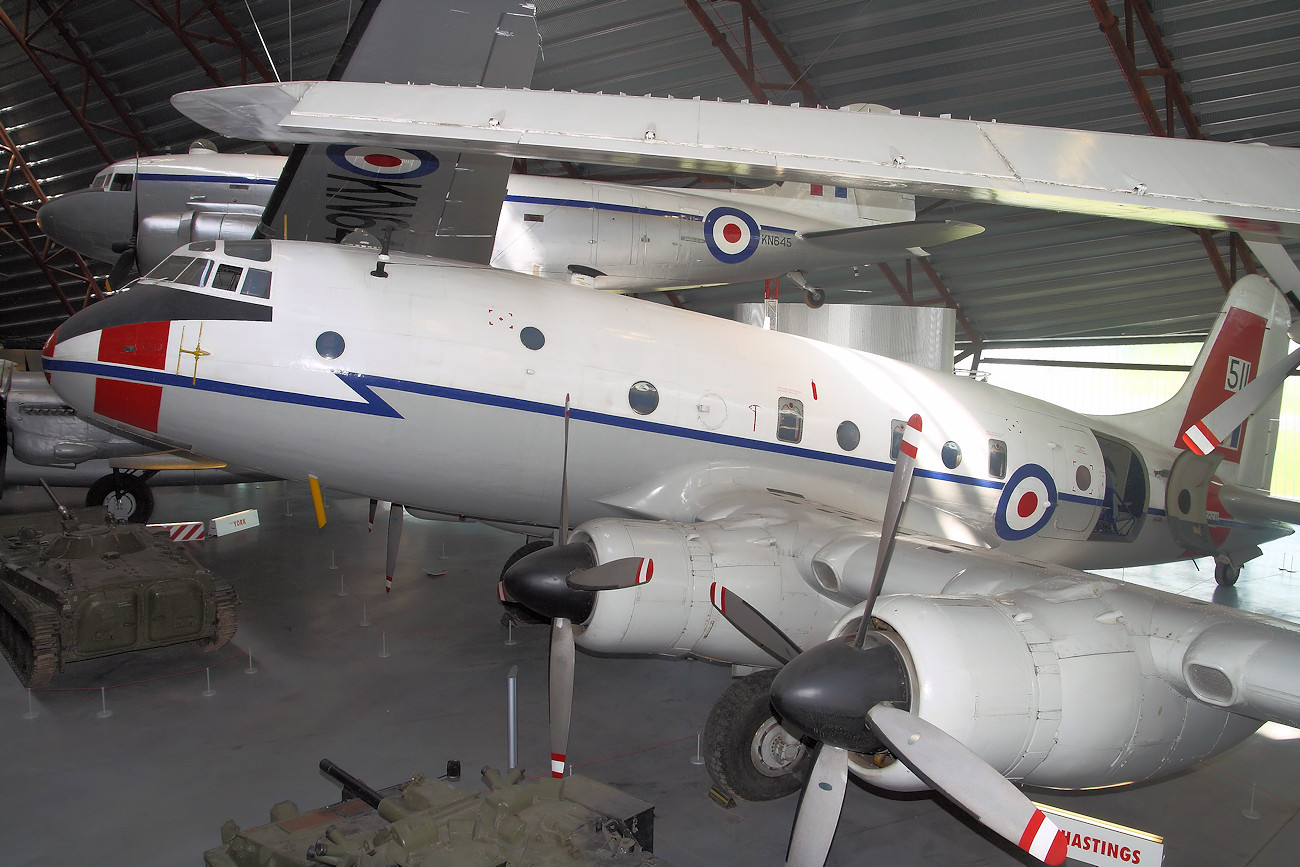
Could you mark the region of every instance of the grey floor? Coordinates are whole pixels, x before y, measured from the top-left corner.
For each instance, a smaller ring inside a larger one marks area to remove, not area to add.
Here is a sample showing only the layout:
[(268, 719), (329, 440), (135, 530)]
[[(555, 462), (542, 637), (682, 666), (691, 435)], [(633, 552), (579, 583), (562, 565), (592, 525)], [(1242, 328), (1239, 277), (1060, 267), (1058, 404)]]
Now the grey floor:
[[(522, 764), (533, 774), (546, 770), (546, 628), (515, 630), (511, 647), (493, 594), (499, 567), (520, 538), (487, 527), (407, 521), (396, 585), (389, 597), (382, 590), (384, 519), (367, 535), (364, 499), (330, 496), (328, 526), (316, 530), (305, 485), (278, 482), (230, 487), (159, 489), (156, 520), (194, 520), (257, 507), (260, 528), (202, 543), (200, 557), (233, 581), (242, 599), (239, 632), (230, 646), (208, 656), (186, 646), (77, 664), (29, 698), (11, 672), (0, 672), (0, 865), (198, 865), (228, 818), (245, 827), (265, 823), (270, 805), (289, 798), (305, 809), (334, 801), (338, 790), (315, 770), (325, 756), (380, 788), (417, 773), (441, 774), (449, 758), (462, 762), (464, 788), (478, 788), (478, 768), (507, 764), (506, 675), (518, 665)], [(707, 801), (708, 774), (690, 761), (712, 703), (728, 683), (728, 669), (704, 663), (600, 658), (580, 653), (570, 754), (579, 771), (656, 804), (656, 853), (675, 866), (781, 864), (796, 804), (794, 799), (722, 809)], [(1039, 800), (1159, 834), (1166, 839), (1166, 863), (1177, 865), (1292, 865), (1300, 862), (1300, 732), (1271, 725), (1230, 753), (1166, 782), (1125, 790), (1071, 794), (1033, 793)], [(858, 786), (849, 792), (829, 864), (1032, 864), (934, 796), (885, 796)], [(1128, 571), (1128, 579), (1300, 621), (1299, 544), (1285, 539), (1248, 566), (1234, 594), (1217, 597), (1211, 571), (1186, 564)], [(24, 488), (5, 493), (0, 512), (41, 508), (44, 495)]]

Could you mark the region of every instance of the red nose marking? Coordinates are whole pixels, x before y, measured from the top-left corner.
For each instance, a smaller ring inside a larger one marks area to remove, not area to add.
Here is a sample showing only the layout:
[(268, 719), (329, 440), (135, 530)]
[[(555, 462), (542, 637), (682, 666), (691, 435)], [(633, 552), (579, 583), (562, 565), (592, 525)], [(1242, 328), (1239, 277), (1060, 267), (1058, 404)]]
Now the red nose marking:
[(1017, 514), (1022, 518), (1027, 518), (1037, 510), (1038, 506), (1038, 497), (1036, 493), (1029, 491), (1022, 495), (1017, 504)]
[(740, 241), (742, 235), (742, 231), (739, 225), (735, 223), (729, 223), (723, 227), (723, 237), (729, 243), (734, 244)]
[(365, 155), (364, 160), (367, 164), (382, 168), (394, 168), (400, 166), (403, 160), (388, 154), (373, 153)]
[(157, 432), (162, 392), (162, 387), (150, 384), (97, 378), (95, 388), (94, 413), (145, 430)]

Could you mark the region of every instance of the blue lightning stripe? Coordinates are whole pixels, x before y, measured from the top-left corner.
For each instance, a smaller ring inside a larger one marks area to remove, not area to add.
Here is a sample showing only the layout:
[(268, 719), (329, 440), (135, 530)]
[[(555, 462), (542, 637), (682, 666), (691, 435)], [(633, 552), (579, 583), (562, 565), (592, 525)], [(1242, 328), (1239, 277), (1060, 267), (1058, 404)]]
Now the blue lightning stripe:
[[(591, 208), (599, 210), (641, 214), (651, 216), (675, 217), (695, 221), (701, 221), (705, 218), (699, 215), (679, 212), (577, 199), (566, 199), (531, 196), (506, 195), (504, 202), (545, 205), (554, 207)], [(760, 230), (775, 233), (795, 235), (797, 230), (788, 228), (760, 225)]]
[[(563, 417), (563, 406), (488, 393), (348, 371), (335, 371), (334, 375), (362, 399), (355, 401), (206, 379), (107, 363), (60, 360), (46, 357), (42, 360), (47, 370), (78, 373), (241, 397), (278, 403), (326, 409), (384, 418), (404, 418), (397, 410), (374, 391), (381, 389), (547, 416)], [(638, 418), (628, 418), (584, 409), (571, 409), (571, 416), (574, 420), (618, 428), (744, 449), (892, 473), (893, 463), (824, 452), (789, 445), (679, 427)], [(919, 477), (998, 491), (1005, 486), (1004, 482), (964, 476), (942, 471), (917, 468), (914, 472)], [(1094, 506), (1102, 505), (1102, 500), (1074, 495), (1063, 495), (1059, 498)]]
[(142, 181), (189, 182), (231, 184), (272, 185), (277, 184), (277, 179), (272, 179), (217, 175), (189, 175), (167, 174), (154, 174), (141, 172), (137, 178)]

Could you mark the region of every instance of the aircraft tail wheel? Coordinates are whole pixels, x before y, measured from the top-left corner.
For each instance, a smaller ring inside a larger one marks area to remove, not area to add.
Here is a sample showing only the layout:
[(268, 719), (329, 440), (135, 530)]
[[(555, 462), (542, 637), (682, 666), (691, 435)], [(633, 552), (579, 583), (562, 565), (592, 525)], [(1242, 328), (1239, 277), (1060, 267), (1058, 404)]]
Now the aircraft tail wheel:
[(703, 744), (706, 766), (715, 784), (723, 791), (745, 800), (754, 801), (772, 800), (793, 794), (802, 788), (812, 765), (811, 754), (802, 742), (785, 731), (774, 716), (770, 704), (770, 689), (777, 670), (764, 670), (735, 680), (714, 706), (705, 728)]
[(90, 487), (86, 499), (86, 507), (103, 506), (119, 521), (138, 523), (144, 523), (148, 521), (154, 509), (154, 497), (152, 491), (142, 479), (136, 476), (121, 475), (116, 479), (110, 474), (99, 479)]
[(1220, 562), (1216, 562), (1215, 567), (1215, 578), (1217, 585), (1225, 587), (1230, 587), (1235, 585), (1240, 575), (1240, 567), (1230, 563)]
[(822, 307), (826, 299), (825, 289), (809, 286), (804, 289), (804, 300), (806, 305), (811, 308), (816, 309)]

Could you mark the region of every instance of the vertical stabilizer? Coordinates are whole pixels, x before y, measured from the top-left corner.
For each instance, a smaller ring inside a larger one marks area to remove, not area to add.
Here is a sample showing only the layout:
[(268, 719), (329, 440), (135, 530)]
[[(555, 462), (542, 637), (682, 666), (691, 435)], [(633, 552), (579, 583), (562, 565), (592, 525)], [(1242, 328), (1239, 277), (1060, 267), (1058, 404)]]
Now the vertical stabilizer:
[[(1137, 434), (1183, 449), (1182, 433), (1250, 383), (1259, 373), (1287, 356), (1290, 315), (1286, 302), (1273, 284), (1261, 276), (1251, 275), (1238, 280), (1229, 295), (1185, 382), (1171, 400), (1151, 409), (1113, 417), (1109, 420)], [(1214, 452), (1223, 456), (1216, 475), (1225, 482), (1267, 490), (1271, 477), (1281, 393), (1279, 388), (1235, 431), (1226, 437)]]

